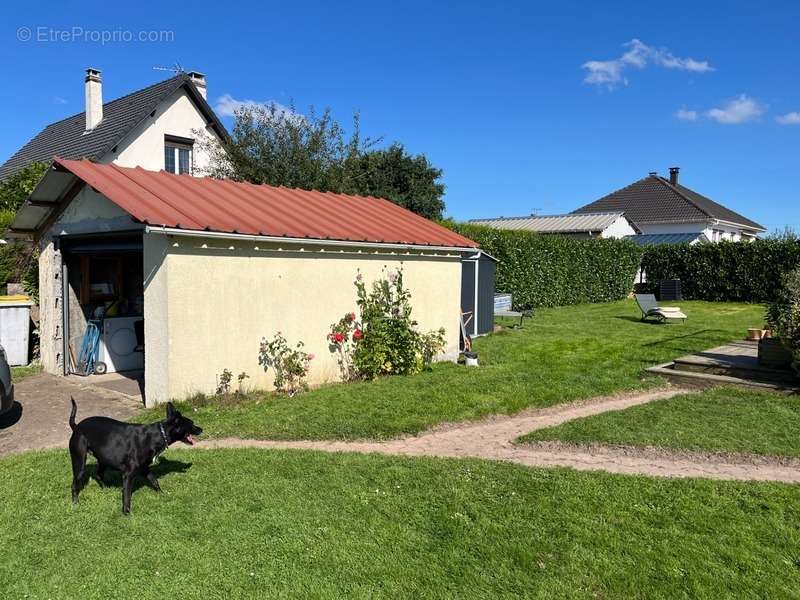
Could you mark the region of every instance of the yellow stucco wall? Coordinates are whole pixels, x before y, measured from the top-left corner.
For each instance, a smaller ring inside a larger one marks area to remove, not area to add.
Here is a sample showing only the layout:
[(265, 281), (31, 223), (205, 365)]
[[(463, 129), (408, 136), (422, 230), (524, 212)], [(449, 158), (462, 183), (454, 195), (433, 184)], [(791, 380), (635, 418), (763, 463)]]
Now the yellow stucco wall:
[(356, 311), (354, 279), (359, 271), (368, 283), (380, 276), (382, 269), (395, 270), (402, 265), (406, 284), (412, 295), (413, 315), (422, 331), (445, 327), (447, 344), (446, 358), (454, 359), (458, 354), (461, 266), (457, 253), (435, 256), (407, 255), (377, 255), (365, 249), (361, 254), (342, 253), (332, 247), (323, 253), (309, 245), (302, 254), (287, 244), (282, 251), (275, 245), (217, 239), (174, 237), (145, 233), (144, 248), (145, 259), (146, 395), (148, 405), (215, 389), (218, 375), (226, 368), (235, 374), (246, 371), (250, 387), (271, 389), (272, 373), (265, 374), (257, 362), (260, 339), (280, 331), (292, 343), (303, 340), (306, 351), (316, 354), (308, 379), (312, 385), (338, 379), (336, 357), (330, 353), (326, 339), (329, 327), (346, 312)]

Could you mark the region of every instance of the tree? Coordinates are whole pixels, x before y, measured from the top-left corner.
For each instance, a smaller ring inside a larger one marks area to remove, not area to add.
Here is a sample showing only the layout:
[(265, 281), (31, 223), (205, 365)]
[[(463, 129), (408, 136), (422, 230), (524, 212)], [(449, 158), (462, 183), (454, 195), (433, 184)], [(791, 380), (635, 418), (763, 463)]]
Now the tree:
[(357, 175), (353, 178), (356, 183), (354, 193), (386, 198), (403, 207), (429, 219), (441, 219), (445, 204), (442, 198), (446, 187), (440, 182), (442, 171), (432, 165), (423, 154), (412, 156), (397, 142), (385, 149), (369, 151), (358, 157), (356, 161)]
[(10, 225), (18, 209), (31, 193), (49, 166), (47, 163), (32, 163), (9, 177), (0, 184), (0, 226), (3, 231)]
[(273, 104), (267, 107), (249, 106), (236, 110), (234, 126), (229, 140), (219, 144), (206, 137), (200, 144), (212, 157), (206, 174), (215, 177), (305, 189), (384, 197), (427, 218), (440, 218), (444, 207), (442, 197), (445, 188), (441, 181), (442, 171), (432, 166), (423, 154), (412, 156), (397, 142), (384, 149), (376, 149), (381, 140), (361, 137), (359, 114), (354, 114), (352, 132), (348, 135), (340, 123), (333, 118), (329, 109), (320, 114), (311, 109), (308, 115), (300, 115), (291, 107), (287, 108)]
[[(35, 246), (29, 243), (12, 242), (0, 246), (0, 293), (4, 293), (7, 283), (22, 282), (28, 294), (38, 299), (38, 252)], [(13, 220), (18, 209), (33, 190), (49, 166), (47, 163), (32, 163), (0, 183), (0, 231), (5, 232)]]

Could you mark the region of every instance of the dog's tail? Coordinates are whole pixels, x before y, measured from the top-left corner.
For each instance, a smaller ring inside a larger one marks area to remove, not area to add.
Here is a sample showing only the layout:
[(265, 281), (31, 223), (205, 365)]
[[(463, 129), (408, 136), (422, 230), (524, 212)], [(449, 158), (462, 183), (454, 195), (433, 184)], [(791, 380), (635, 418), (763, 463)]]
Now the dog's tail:
[(76, 425), (75, 419), (77, 412), (77, 406), (75, 401), (73, 397), (71, 397), (71, 401), (72, 407), (69, 419), (69, 424), (72, 430), (74, 430)]

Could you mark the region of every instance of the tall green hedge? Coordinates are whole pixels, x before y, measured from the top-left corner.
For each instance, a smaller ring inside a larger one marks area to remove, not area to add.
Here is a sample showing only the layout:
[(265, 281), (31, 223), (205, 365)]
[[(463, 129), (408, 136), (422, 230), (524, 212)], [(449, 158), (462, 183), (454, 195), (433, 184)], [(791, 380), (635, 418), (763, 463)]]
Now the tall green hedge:
[(641, 249), (630, 241), (591, 239), (581, 240), (555, 235), (544, 235), (523, 231), (502, 230), (470, 224), (450, 224), (456, 231), (479, 243), (483, 250), (498, 259), (496, 288), (497, 292), (512, 293), (515, 309), (526, 309), (543, 306), (557, 306), (582, 303), (606, 302), (623, 298), (631, 291), (641, 256)]
[(688, 299), (715, 301), (769, 302), (774, 300), (779, 292), (783, 276), (794, 268), (800, 266), (800, 242), (795, 239), (759, 239), (750, 243), (742, 242), (722, 242), (713, 244), (681, 245), (665, 245), (646, 248), (642, 260), (642, 266), (649, 282), (677, 278), (681, 280), (683, 296)]

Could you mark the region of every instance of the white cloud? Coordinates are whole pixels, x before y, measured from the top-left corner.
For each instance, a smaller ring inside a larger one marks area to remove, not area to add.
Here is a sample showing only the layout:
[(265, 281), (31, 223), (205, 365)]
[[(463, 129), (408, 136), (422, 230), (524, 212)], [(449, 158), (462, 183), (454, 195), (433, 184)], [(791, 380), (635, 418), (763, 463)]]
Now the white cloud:
[(790, 112), (784, 115), (780, 115), (775, 118), (777, 122), (782, 125), (796, 125), (800, 124), (800, 112)]
[(676, 110), (675, 117), (678, 119), (684, 121), (695, 121), (698, 119), (699, 115), (697, 111), (687, 109), (683, 107), (677, 111)]
[(214, 109), (218, 115), (231, 117), (235, 116), (237, 110), (244, 109), (252, 109), (261, 110), (269, 112), (274, 110), (276, 116), (280, 118), (303, 118), (288, 107), (273, 101), (258, 101), (249, 99), (241, 100), (235, 98), (230, 94), (224, 94), (217, 99)]
[(712, 109), (706, 112), (706, 116), (711, 119), (723, 124), (739, 124), (747, 122), (757, 118), (766, 111), (766, 107), (747, 95), (742, 94), (736, 98), (727, 102), (721, 107)]
[(623, 74), (625, 69), (630, 67), (642, 69), (651, 64), (665, 68), (682, 70), (699, 73), (714, 71), (713, 67), (706, 61), (699, 61), (692, 58), (684, 58), (676, 57), (668, 49), (651, 47), (636, 38), (623, 45), (627, 49), (619, 58), (603, 61), (593, 60), (585, 62), (581, 66), (587, 73), (583, 82), (595, 85), (603, 85), (611, 89), (621, 83), (627, 86), (627, 80)]
[[(607, 85), (611, 87), (622, 80), (621, 74), (623, 66), (620, 61), (588, 61), (582, 65), (582, 68), (587, 69), (588, 73), (584, 79), (586, 83), (601, 85)], [(627, 85), (627, 79), (623, 82)]]

